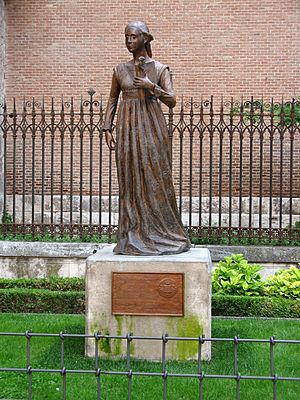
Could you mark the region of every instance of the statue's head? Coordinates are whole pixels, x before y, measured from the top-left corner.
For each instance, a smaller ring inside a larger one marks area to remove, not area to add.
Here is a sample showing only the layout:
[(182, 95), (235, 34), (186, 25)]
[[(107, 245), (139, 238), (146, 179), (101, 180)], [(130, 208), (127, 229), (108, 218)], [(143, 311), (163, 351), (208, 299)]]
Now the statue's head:
[(144, 22), (140, 21), (133, 21), (128, 24), (125, 29), (125, 40), (126, 46), (129, 52), (133, 52), (139, 49), (145, 48), (149, 57), (151, 58), (152, 54), (150, 42), (153, 40), (153, 36), (151, 35), (147, 26)]

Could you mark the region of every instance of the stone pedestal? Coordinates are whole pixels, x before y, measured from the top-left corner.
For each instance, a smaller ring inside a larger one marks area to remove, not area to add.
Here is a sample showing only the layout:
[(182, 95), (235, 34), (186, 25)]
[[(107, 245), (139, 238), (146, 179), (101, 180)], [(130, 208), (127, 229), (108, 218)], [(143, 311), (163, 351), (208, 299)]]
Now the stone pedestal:
[[(131, 332), (136, 336), (151, 336), (160, 337), (166, 333), (173, 337), (198, 337), (202, 335), (206, 337), (211, 337), (211, 261), (208, 249), (202, 248), (193, 248), (188, 252), (177, 255), (171, 255), (151, 257), (147, 256), (129, 256), (115, 255), (112, 251), (113, 245), (105, 248), (87, 259), (86, 278), (86, 333), (92, 334), (98, 331), (108, 335), (126, 335)], [(131, 345), (131, 353), (133, 357), (151, 360), (161, 360), (162, 342), (151, 340), (132, 340)], [(197, 358), (198, 342), (186, 341), (171, 341), (167, 343), (166, 358), (184, 360)], [(122, 356), (126, 355), (126, 340), (112, 339), (100, 339), (99, 344), (99, 355)], [(175, 316), (171, 314), (178, 314), (178, 307), (172, 311), (172, 305), (165, 309), (159, 304), (161, 294), (168, 302), (173, 295), (173, 291), (182, 296), (182, 306), (183, 316)], [(93, 357), (95, 353), (95, 339), (86, 339), (86, 355)], [(123, 293), (127, 289), (131, 291), (135, 303), (142, 303), (136, 309), (136, 304), (130, 304), (130, 298), (122, 310), (122, 302), (127, 301)], [(206, 342), (202, 348), (202, 359), (209, 360), (211, 354), (210, 343)], [(171, 275), (175, 277), (182, 277), (182, 292), (178, 293), (180, 288)], [(130, 309), (128, 313), (144, 313), (149, 315), (118, 315), (118, 308), (122, 314), (126, 314), (126, 307)], [(144, 277), (152, 282), (149, 291), (145, 283)], [(130, 283), (130, 272), (135, 279), (139, 273), (138, 280)], [(124, 277), (124, 286), (121, 279), (116, 287), (116, 278)], [(137, 295), (134, 291), (134, 285), (138, 285), (137, 290), (143, 291)], [(149, 293), (153, 294), (153, 303), (149, 297)], [(143, 282), (141, 287), (138, 282)]]

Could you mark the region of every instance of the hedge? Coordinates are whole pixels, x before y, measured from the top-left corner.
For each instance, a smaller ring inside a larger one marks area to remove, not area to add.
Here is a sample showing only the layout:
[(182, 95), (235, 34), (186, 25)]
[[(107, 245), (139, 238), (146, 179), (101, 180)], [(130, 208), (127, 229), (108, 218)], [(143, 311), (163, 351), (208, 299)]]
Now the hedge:
[(0, 289), (0, 312), (23, 313), (54, 313), (77, 314), (85, 312), (85, 295), (84, 291), (63, 291), (63, 292), (40, 289), (9, 288), (11, 289)]
[(212, 299), (212, 316), (219, 316), (262, 317), (287, 318), (300, 318), (300, 300), (293, 300), (275, 297), (263, 297), (220, 295), (213, 294)]
[(18, 278), (14, 279), (4, 278), (0, 278), (0, 289), (18, 288), (35, 289), (44, 289), (52, 291), (85, 291), (85, 280), (82, 278), (75, 278), (51, 277), (49, 278)]
[[(85, 291), (55, 291), (40, 289), (8, 288), (10, 289), (0, 289), (0, 312), (23, 313), (46, 313), (79, 314), (85, 312)], [(258, 297), (219, 295), (212, 295), (212, 315), (215, 316), (259, 317), (290, 318), (300, 318), (300, 301), (281, 298), (269, 297)]]

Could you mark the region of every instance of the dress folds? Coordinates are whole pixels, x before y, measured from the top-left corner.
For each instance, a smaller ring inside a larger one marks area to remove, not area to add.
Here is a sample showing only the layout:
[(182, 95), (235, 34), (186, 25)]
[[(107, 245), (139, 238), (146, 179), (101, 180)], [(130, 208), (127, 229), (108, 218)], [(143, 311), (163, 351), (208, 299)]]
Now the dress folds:
[(122, 98), (119, 106), (116, 127), (116, 159), (119, 187), (119, 220), (117, 245), (113, 251), (118, 254), (139, 255), (152, 255), (177, 254), (190, 249), (190, 243), (179, 216), (174, 189), (172, 181), (171, 166), (167, 125), (158, 99), (172, 108), (175, 104), (175, 97), (173, 93), (172, 84), (168, 67), (156, 61), (152, 60), (145, 64), (144, 68), (150, 80), (156, 84), (153, 92), (142, 89), (136, 89), (133, 84), (135, 69), (133, 61), (118, 65), (114, 70), (111, 92), (106, 111), (104, 129), (111, 130), (120, 92), (122, 92)]

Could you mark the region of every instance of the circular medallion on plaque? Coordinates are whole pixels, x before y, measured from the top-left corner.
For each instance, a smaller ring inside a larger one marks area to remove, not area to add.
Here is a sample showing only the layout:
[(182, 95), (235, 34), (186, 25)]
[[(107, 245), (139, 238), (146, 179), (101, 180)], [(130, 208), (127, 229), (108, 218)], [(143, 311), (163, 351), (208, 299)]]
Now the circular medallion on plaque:
[(161, 296), (165, 298), (171, 298), (177, 293), (178, 287), (177, 283), (173, 280), (169, 278), (165, 278), (161, 280), (158, 285), (158, 291)]

